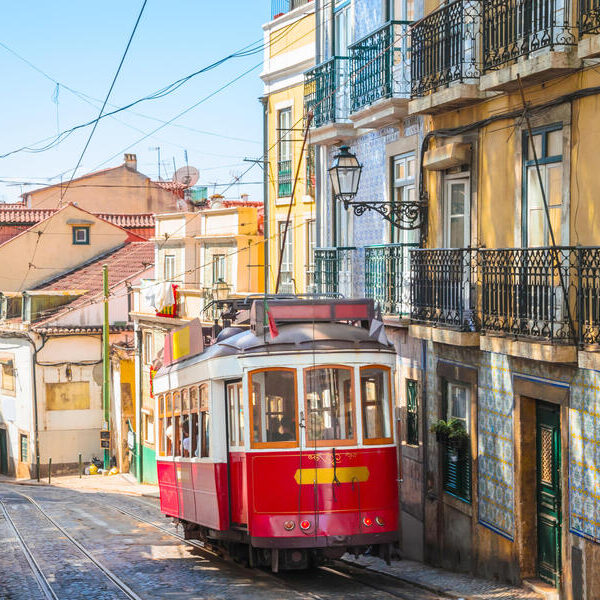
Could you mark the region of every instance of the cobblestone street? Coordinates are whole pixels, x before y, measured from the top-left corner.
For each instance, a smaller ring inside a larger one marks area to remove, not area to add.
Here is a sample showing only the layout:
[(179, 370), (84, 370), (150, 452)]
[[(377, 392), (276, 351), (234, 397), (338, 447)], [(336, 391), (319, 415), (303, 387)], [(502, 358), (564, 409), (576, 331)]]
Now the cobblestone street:
[(46, 598), (99, 600), (128, 598), (185, 600), (190, 599), (310, 599), (386, 600), (394, 598), (409, 600), (434, 600), (448, 597), (431, 593), (388, 576), (342, 564), (306, 571), (275, 574), (261, 570), (252, 570), (222, 559), (183, 541), (178, 530), (159, 512), (157, 499), (91, 490), (84, 492), (61, 487), (0, 485), (0, 600), (34, 600)]

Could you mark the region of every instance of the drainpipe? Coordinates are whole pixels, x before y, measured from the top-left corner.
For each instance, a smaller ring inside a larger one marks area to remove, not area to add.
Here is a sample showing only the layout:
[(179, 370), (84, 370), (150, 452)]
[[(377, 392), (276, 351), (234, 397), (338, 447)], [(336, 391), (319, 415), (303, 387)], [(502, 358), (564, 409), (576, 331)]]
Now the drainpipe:
[(264, 257), (263, 261), (264, 265), (264, 294), (267, 295), (269, 288), (269, 195), (269, 155), (268, 132), (268, 110), (269, 100), (268, 96), (264, 96), (258, 99), (263, 106), (263, 194), (264, 216), (263, 228), (264, 232)]
[(135, 345), (135, 381), (136, 413), (135, 444), (137, 449), (136, 458), (136, 474), (139, 482), (143, 482), (142, 472), (143, 464), (141, 430), (142, 414), (142, 378), (143, 374), (142, 357), (142, 332), (137, 321), (135, 324), (135, 336), (136, 340)]
[(426, 505), (428, 495), (427, 484), (429, 466), (428, 453), (428, 441), (429, 433), (427, 419), (427, 341), (422, 339), (421, 348), (421, 361), (423, 378), (421, 392), (421, 413), (422, 415), (421, 422), (423, 445), (422, 489), (423, 539), (423, 558), (426, 559), (427, 555), (427, 548), (426, 544), (427, 540)]

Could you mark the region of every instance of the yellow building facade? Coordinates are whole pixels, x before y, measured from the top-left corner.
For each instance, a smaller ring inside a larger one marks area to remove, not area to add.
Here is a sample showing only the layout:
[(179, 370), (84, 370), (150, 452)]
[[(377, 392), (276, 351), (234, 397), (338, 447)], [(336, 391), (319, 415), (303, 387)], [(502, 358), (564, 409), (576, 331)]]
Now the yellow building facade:
[(265, 43), (264, 69), (261, 75), (264, 87), (266, 177), (269, 183), (265, 187), (265, 227), (268, 293), (276, 292), (279, 267), (281, 263), (279, 293), (308, 293), (314, 290), (313, 250), (316, 241), (315, 170), (314, 150), (307, 143), (303, 153), (304, 121), (304, 71), (314, 65), (315, 47), (315, 31), (314, 2), (298, 2), (293, 9), (278, 16), (263, 26)]

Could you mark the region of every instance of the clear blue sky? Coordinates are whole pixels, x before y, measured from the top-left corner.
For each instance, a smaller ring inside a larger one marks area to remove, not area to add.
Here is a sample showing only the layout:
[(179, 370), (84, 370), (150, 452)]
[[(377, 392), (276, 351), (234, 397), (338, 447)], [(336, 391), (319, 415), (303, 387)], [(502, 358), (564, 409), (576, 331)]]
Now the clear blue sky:
[[(152, 92), (228, 54), (262, 38), (262, 25), (270, 16), (270, 0), (230, 0), (222, 3), (205, 0), (149, 0), (109, 103), (120, 106)], [(100, 2), (78, 2), (59, 0), (49, 2), (29, 1), (4, 5), (0, 41), (58, 81), (95, 99), (104, 99), (141, 6), (141, 0), (104, 0)], [(263, 91), (258, 68), (178, 120), (174, 124), (249, 141), (237, 141), (200, 133), (170, 125), (126, 150), (138, 154), (138, 170), (157, 178), (157, 151), (149, 149), (159, 146), (168, 177), (172, 176), (174, 156), (177, 167), (184, 165), (184, 148), (188, 151), (189, 163), (200, 169), (200, 183), (228, 183), (250, 165), (241, 159), (262, 155), (262, 114), (258, 98)], [(55, 84), (0, 46), (0, 71), (3, 83), (0, 98), (0, 154), (57, 134), (57, 104), (53, 102)], [(68, 179), (89, 134), (89, 128), (77, 132), (55, 148), (39, 154), (21, 153), (0, 160), (0, 180), (58, 183), (60, 172)], [(123, 150), (162, 123), (126, 111), (113, 118), (101, 120), (77, 175), (122, 163)], [(210, 72), (198, 76), (168, 97), (137, 105), (131, 110), (164, 122), (263, 60), (261, 51), (253, 56), (232, 60)], [(96, 117), (100, 104), (88, 104), (61, 87), (58, 105), (59, 128), (63, 130)], [(22, 192), (38, 186), (15, 186), (0, 183), (0, 201), (14, 202)], [(258, 200), (263, 197), (261, 185), (233, 186), (226, 197), (236, 197), (245, 190)], [(257, 165), (243, 179), (248, 182), (261, 182), (263, 170)]]

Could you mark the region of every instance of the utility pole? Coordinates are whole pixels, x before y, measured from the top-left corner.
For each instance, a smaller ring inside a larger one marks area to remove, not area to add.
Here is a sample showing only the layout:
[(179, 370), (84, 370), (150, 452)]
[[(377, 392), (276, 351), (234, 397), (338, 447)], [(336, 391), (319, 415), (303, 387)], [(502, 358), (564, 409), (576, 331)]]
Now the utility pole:
[[(102, 359), (103, 357), (103, 393), (104, 429), (110, 432), (110, 385), (109, 338), (109, 304), (108, 267), (105, 263), (103, 266), (103, 282), (104, 304), (103, 332), (102, 336), (103, 348)], [(104, 468), (108, 470), (110, 462), (110, 453), (109, 448), (104, 448)]]

